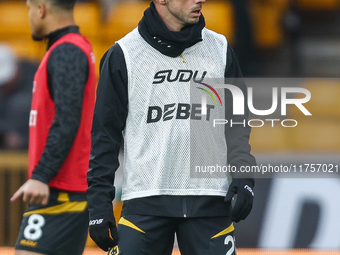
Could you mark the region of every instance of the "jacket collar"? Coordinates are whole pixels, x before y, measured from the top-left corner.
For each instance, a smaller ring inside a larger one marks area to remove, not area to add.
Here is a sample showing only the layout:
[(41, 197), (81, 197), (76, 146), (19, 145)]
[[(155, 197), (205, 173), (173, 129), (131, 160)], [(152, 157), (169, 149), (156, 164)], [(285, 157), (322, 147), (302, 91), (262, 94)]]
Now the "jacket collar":
[(153, 47), (159, 51), (163, 54), (172, 57), (176, 57), (180, 55), (187, 48), (192, 46), (198, 42), (202, 41), (202, 30), (205, 26), (205, 21), (203, 15), (200, 15), (199, 22), (193, 25), (188, 26), (184, 27), (181, 31), (177, 32), (170, 31), (159, 16), (157, 11), (153, 2), (151, 2), (150, 7), (145, 10), (144, 15), (139, 23), (138, 28), (139, 32), (144, 39)]

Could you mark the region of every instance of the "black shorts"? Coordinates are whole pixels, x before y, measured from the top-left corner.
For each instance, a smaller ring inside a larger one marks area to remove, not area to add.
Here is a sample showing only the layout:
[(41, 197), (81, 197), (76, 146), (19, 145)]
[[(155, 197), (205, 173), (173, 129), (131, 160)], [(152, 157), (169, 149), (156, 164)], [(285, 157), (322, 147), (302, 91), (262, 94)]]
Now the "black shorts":
[(119, 238), (118, 245), (111, 254), (138, 255), (171, 255), (173, 249), (174, 239), (176, 233), (179, 248), (182, 255), (223, 255), (227, 254), (234, 255), (236, 254), (234, 235), (234, 227), (230, 217), (199, 217), (183, 218), (137, 215), (123, 215), (118, 224), (118, 232)]
[(84, 249), (88, 234), (88, 223), (89, 219), (88, 214), (86, 197), (86, 193), (68, 193), (55, 190), (51, 190), (50, 198), (48, 204), (45, 206), (30, 205), (28, 210), (23, 214), (23, 218), (18, 238), (15, 247), (18, 250), (24, 250), (51, 255), (81, 255)]

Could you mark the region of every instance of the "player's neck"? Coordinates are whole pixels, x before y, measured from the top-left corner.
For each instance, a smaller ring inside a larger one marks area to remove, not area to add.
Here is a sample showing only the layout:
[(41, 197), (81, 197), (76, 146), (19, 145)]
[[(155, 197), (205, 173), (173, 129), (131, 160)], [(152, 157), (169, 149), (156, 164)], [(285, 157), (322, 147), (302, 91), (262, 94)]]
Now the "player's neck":
[(50, 19), (47, 23), (46, 21), (46, 26), (45, 35), (50, 34), (50, 33), (55, 31), (69, 26), (76, 25), (74, 19), (72, 15), (57, 15), (59, 16), (51, 17)]

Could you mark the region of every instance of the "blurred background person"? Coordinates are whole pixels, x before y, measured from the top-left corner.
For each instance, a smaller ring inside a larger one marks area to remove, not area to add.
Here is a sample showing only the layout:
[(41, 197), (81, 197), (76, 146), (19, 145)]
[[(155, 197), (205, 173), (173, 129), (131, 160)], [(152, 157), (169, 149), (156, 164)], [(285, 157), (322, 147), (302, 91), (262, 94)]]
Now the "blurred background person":
[(6, 44), (0, 44), (0, 149), (28, 149), (28, 124), (32, 93), (32, 88), (34, 75), (37, 69), (37, 64), (29, 61), (18, 59), (10, 46)]

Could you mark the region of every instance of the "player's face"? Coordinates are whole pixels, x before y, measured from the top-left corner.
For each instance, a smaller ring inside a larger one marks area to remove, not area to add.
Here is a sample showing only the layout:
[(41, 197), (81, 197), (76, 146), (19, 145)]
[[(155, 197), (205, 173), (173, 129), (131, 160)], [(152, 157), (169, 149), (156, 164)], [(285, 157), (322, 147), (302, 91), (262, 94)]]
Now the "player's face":
[(179, 30), (188, 25), (192, 25), (197, 23), (201, 14), (202, 4), (207, 0), (166, 0), (166, 6), (170, 16), (175, 26), (179, 28)]
[(42, 26), (41, 13), (40, 7), (36, 0), (27, 0), (26, 3), (29, 9), (29, 20), (32, 36), (33, 40), (39, 41), (44, 39), (43, 28)]

